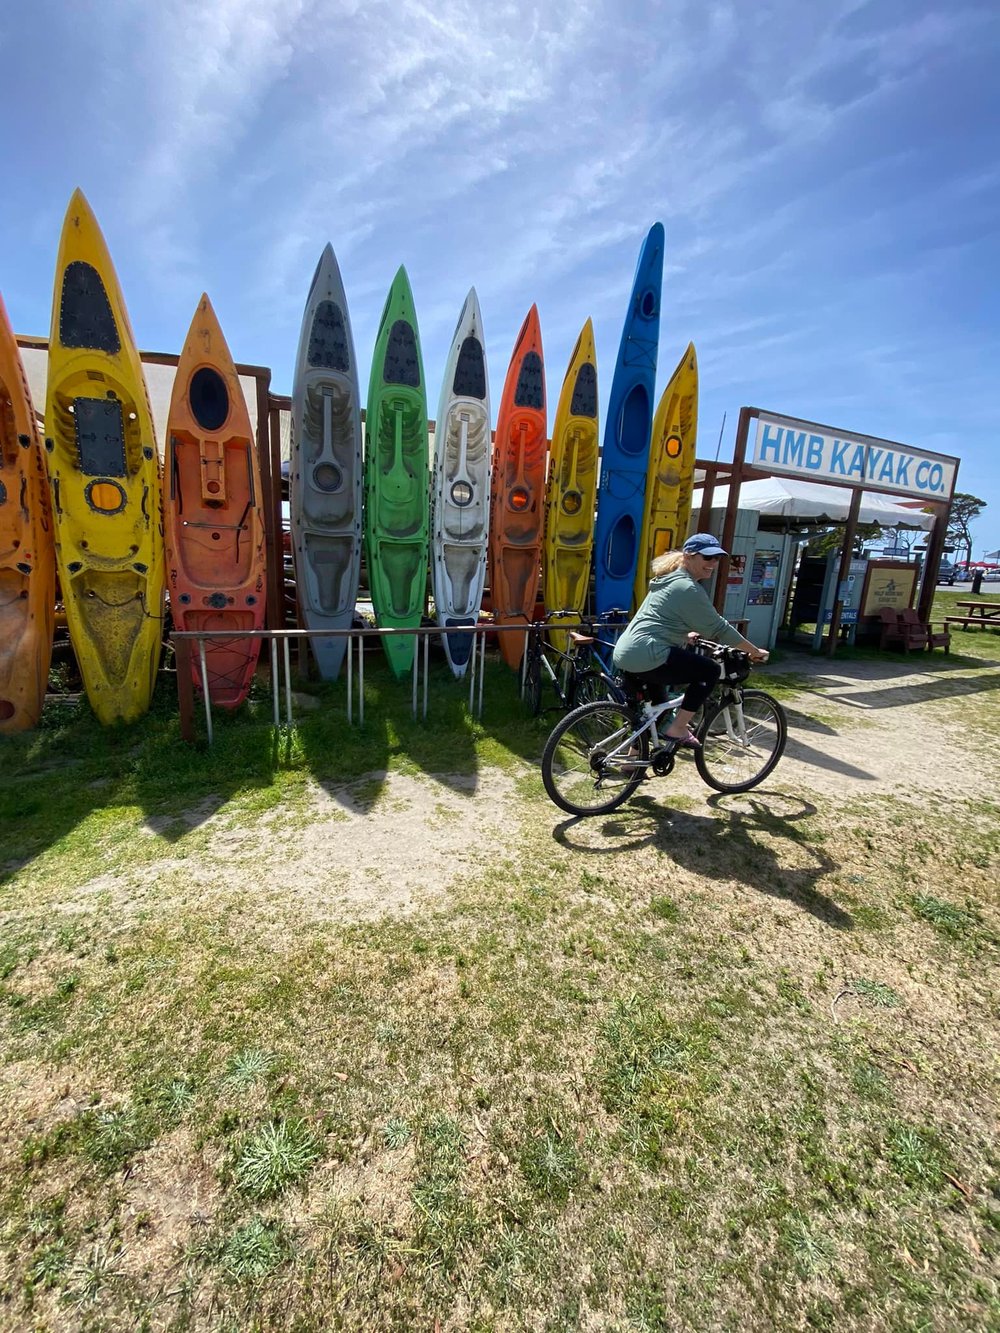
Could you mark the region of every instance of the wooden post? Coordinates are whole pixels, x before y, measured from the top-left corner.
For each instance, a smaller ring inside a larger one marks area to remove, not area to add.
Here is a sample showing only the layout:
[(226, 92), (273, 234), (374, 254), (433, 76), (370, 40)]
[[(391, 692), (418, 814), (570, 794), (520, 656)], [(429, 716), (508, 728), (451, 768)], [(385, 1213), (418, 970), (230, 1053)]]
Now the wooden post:
[(940, 563), (946, 535), (947, 521), (950, 505), (945, 503), (934, 503), (934, 525), (928, 543), (918, 606), (918, 614), (921, 621), (930, 622)]
[(265, 526), (266, 572), (266, 625), (269, 630), (280, 629), (283, 624), (283, 593), (281, 577), (280, 526), (280, 477), (278, 495), (276, 500), (271, 458), (269, 422), (269, 394), (270, 370), (257, 377), (257, 437), (258, 459), (263, 490), (262, 505)]
[[(723, 548), (729, 552), (734, 538), (740, 490), (744, 466), (750, 419), (755, 409), (741, 407), (734, 450), (734, 463), (729, 485), (728, 503), (721, 541)], [(714, 591), (714, 606), (722, 614), (725, 603), (730, 559), (727, 555), (720, 560)]]

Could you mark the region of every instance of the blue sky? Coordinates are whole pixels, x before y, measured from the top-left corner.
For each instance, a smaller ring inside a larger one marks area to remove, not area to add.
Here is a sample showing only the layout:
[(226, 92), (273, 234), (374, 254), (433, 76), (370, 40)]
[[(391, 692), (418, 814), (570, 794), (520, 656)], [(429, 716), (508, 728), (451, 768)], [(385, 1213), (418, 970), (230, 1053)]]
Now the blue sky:
[(745, 403), (960, 456), (959, 489), (976, 493), (990, 506), (975, 526), (975, 553), (1000, 546), (1000, 453), (997, 442), (1000, 160), (998, 156), (1000, 11), (994, 0), (932, 4), (911, 0), (690, 0), (581, 0), (569, 6), (471, 0), (162, 0), (154, 7), (138, 0), (38, 1), (0, 14), (6, 114), (0, 133), (6, 206), (0, 217), (0, 285), (17, 332), (47, 334), (58, 233), (72, 188), (84, 188), (111, 247), (140, 347), (178, 352), (202, 289), (209, 292), (237, 360), (272, 366), (274, 389), (288, 393), (305, 293), (324, 242), (332, 240), (344, 275), (364, 387), (382, 302), (397, 265), (406, 263), (416, 299), (432, 413), (452, 331), (469, 285), (481, 296), (495, 405), (518, 327), (533, 300), (540, 307), (551, 416), (575, 337), (588, 315), (594, 318), (602, 405), (606, 402), (635, 261), (649, 223), (664, 221), (666, 252), (658, 393), (691, 338), (697, 345), (702, 380), (699, 455), (714, 458), (723, 414), (728, 413), (721, 457), (731, 457), (738, 408)]

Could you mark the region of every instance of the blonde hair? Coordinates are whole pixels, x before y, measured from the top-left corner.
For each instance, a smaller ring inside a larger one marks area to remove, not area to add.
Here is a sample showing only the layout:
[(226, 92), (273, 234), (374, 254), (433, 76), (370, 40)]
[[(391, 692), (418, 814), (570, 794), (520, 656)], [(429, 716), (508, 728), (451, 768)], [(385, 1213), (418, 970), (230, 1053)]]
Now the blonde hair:
[(654, 558), (650, 568), (650, 578), (657, 578), (673, 572), (682, 567), (684, 559), (684, 551), (677, 549), (665, 552)]

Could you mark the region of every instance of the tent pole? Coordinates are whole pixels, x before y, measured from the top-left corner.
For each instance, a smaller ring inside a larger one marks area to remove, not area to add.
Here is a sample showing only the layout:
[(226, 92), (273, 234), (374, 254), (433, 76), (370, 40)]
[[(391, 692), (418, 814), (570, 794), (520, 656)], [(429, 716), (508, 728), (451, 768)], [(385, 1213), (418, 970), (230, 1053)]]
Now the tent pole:
[(841, 552), (841, 557), (838, 575), (837, 593), (834, 603), (831, 619), (827, 653), (830, 657), (834, 656), (838, 639), (843, 601), (842, 594), (849, 573), (861, 504), (862, 490), (858, 487), (853, 487), (851, 504)]

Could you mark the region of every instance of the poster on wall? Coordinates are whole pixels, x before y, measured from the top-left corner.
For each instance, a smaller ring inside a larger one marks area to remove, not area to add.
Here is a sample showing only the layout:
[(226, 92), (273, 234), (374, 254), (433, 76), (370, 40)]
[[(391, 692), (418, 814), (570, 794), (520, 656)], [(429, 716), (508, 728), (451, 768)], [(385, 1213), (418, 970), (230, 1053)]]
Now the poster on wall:
[(774, 604), (777, 592), (781, 553), (780, 549), (760, 549), (755, 552), (751, 569), (747, 602), (747, 606), (762, 606)]
[(877, 616), (882, 607), (889, 607), (895, 610), (901, 610), (912, 606), (918, 572), (917, 566), (900, 564), (891, 566), (870, 564), (864, 595), (863, 616)]

